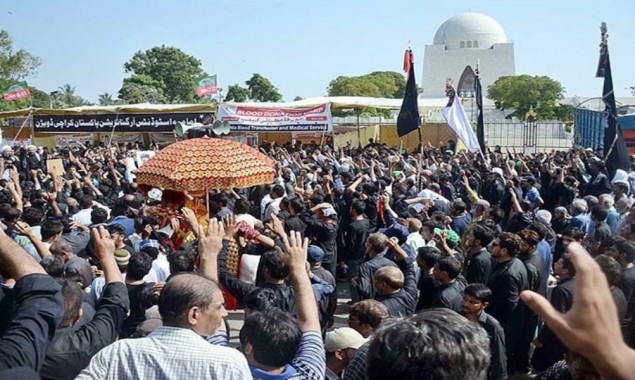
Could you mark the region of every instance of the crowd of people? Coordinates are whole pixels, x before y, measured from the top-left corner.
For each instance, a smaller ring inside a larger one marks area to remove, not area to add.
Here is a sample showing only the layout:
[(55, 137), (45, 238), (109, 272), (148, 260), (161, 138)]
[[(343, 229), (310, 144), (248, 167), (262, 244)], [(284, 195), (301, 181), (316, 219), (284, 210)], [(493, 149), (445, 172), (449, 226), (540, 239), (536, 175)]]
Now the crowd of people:
[[(135, 183), (134, 152), (140, 144), (93, 144), (51, 149), (28, 146), (2, 146), (0, 194), (0, 378), (85, 379), (172, 379), (195, 378), (232, 379), (503, 379), (526, 376), (542, 379), (631, 379), (635, 367), (635, 263), (635, 170), (607, 174), (601, 152), (579, 149), (525, 155), (496, 148), (483, 154), (457, 152), (453, 141), (443, 147), (421, 146), (411, 154), (371, 141), (364, 148), (265, 143), (259, 149), (274, 160), (276, 176), (272, 183), (245, 189), (226, 189), (199, 194), (151, 188)], [(227, 309), (244, 309), (244, 322), (238, 336), (239, 348), (231, 343)], [(348, 328), (335, 324), (337, 306), (348, 314)], [(63, 173), (46, 170), (49, 159), (62, 159)]]

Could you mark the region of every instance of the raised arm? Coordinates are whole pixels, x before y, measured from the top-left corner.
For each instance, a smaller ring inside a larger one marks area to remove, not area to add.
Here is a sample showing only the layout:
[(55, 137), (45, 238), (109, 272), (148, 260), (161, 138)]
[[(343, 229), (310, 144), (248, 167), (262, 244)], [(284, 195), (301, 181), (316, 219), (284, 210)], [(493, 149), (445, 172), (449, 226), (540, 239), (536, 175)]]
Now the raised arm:
[(300, 232), (292, 231), (289, 236), (283, 234), (284, 252), (282, 253), (279, 247), (277, 249), (283, 256), (283, 261), (289, 270), (292, 285), (294, 289), (298, 320), (302, 331), (307, 332), (311, 331), (319, 333), (321, 330), (317, 305), (310, 280), (306, 270), (306, 264), (308, 245), (308, 238), (302, 239)]

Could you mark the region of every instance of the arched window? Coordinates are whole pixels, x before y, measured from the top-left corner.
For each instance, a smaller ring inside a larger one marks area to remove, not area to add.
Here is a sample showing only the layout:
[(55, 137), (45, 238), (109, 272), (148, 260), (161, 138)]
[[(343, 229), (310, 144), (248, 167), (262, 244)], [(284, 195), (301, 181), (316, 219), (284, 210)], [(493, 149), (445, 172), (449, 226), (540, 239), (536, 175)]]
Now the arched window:
[(466, 46), (467, 48), (471, 48), (472, 46), (472, 41), (467, 41), (467, 45)]
[(460, 44), (460, 48), (465, 48), (465, 41), (461, 41)]
[(478, 41), (474, 41), (473, 43), (473, 47), (476, 48), (480, 47), (479, 46)]

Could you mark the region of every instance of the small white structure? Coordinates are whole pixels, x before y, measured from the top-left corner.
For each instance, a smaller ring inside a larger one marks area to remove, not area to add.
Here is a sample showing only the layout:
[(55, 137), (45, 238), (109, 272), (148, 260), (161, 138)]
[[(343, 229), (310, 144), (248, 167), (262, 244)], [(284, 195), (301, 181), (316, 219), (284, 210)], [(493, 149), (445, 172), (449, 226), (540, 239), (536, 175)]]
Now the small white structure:
[(424, 65), (422, 80), (423, 98), (445, 98), (445, 82), (450, 77), (458, 87), (465, 68), (469, 66), (476, 70), (477, 60), (480, 64), (479, 68), (484, 95), (486, 95), (487, 87), (502, 76), (515, 75), (515, 63), (513, 43), (508, 41), (505, 31), (497, 21), (486, 15), (478, 13), (462, 13), (447, 20), (439, 27), (434, 37), (433, 44), (425, 46)]

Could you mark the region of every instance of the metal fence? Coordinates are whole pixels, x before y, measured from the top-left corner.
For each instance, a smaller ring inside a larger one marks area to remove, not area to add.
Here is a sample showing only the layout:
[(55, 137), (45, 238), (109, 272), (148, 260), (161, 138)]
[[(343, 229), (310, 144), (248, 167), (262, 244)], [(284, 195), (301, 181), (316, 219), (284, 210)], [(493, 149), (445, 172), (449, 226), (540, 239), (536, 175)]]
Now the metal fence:
[(573, 145), (573, 133), (571, 127), (559, 122), (509, 122), (505, 123), (486, 123), (484, 127), (486, 146), (492, 149), (497, 145), (501, 147), (503, 151), (514, 148), (519, 152), (530, 153), (570, 149)]

